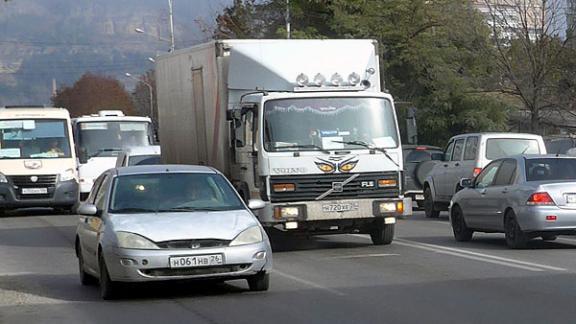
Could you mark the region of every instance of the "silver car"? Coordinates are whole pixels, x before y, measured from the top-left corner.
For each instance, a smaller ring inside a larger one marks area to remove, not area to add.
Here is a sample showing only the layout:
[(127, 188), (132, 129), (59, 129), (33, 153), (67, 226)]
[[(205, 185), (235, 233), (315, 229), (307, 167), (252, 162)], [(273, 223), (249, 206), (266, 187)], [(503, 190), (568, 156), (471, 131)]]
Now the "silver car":
[(75, 244), (78, 260), (81, 283), (88, 284), (99, 281), (101, 294), (104, 299), (114, 298), (118, 292), (120, 282), (136, 282), (184, 279), (247, 279), (250, 289), (256, 291), (268, 290), (269, 284), (269, 274), (272, 268), (272, 254), (268, 237), (250, 209), (264, 208), (264, 201), (251, 200), (247, 207), (224, 176), (212, 168), (197, 166), (167, 165), (151, 165), (112, 169), (104, 173), (97, 179), (88, 199), (77, 209), (80, 215)]
[(450, 219), (455, 239), (459, 241), (470, 241), (474, 231), (483, 232), (503, 232), (508, 246), (512, 248), (524, 248), (530, 239), (540, 237), (544, 240), (554, 240), (559, 235), (576, 235), (576, 158), (572, 157), (551, 155), (523, 155), (521, 156), (499, 159), (488, 164), (474, 180), (462, 178), (460, 185), (465, 188), (452, 197), (450, 212)]

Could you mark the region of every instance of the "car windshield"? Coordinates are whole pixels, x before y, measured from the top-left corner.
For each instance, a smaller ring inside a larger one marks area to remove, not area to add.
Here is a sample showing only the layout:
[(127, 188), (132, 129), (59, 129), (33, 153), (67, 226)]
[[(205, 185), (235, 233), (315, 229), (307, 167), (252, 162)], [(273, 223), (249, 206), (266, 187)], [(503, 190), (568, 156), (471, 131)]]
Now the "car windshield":
[(556, 158), (543, 158), (541, 159), (526, 159), (525, 166), (526, 164), (526, 177), (527, 181), (544, 181), (555, 180), (562, 181), (571, 180), (576, 181), (576, 159)]
[(140, 165), (154, 165), (161, 164), (161, 159), (160, 155), (139, 155), (135, 156), (131, 156), (129, 159), (128, 164), (129, 166)]
[(111, 196), (110, 213), (171, 212), (200, 211), (220, 211), (245, 209), (244, 205), (238, 197), (234, 190), (222, 176), (217, 174), (195, 173), (161, 173), (157, 174), (144, 174), (119, 176), (115, 180)]
[(0, 159), (45, 158), (71, 158), (71, 148), (66, 120), (53, 120), (27, 119), (25, 120), (0, 120)]
[(297, 99), (285, 99), (268, 101), (265, 105), (264, 115), (265, 123), (264, 135), (265, 149), (272, 152), (285, 151), (297, 151), (353, 149), (364, 149), (359, 143), (381, 148), (394, 148), (398, 146), (397, 132), (393, 110), (390, 101), (382, 98), (299, 98)]
[(115, 121), (110, 121), (106, 122), (80, 122), (78, 128), (78, 145), (80, 149), (80, 156), (84, 159), (95, 157), (117, 156), (123, 149), (138, 146), (143, 146), (150, 145), (149, 128), (149, 123), (144, 121), (140, 122), (136, 121), (125, 122)]
[(505, 138), (497, 138), (493, 139), (487, 139), (486, 158), (492, 160), (498, 159), (504, 157), (522, 154), (540, 154), (539, 142), (535, 139), (525, 139), (519, 138), (515, 139)]

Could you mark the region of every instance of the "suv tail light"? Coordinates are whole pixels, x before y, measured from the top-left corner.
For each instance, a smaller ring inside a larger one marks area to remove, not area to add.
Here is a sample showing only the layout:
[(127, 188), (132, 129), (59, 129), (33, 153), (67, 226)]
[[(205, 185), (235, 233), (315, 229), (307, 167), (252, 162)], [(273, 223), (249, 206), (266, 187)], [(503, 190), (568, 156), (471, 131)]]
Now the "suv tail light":
[(553, 205), (555, 204), (553, 200), (550, 195), (546, 192), (536, 192), (531, 195), (527, 202), (528, 205)]
[(482, 168), (474, 168), (473, 172), (473, 176), (476, 177), (482, 170)]

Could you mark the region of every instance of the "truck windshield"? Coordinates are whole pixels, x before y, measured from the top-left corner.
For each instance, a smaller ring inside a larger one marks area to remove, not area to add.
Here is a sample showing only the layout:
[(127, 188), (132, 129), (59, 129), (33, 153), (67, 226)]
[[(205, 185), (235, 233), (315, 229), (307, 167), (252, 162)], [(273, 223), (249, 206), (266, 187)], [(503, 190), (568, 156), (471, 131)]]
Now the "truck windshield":
[(143, 146), (150, 145), (149, 129), (149, 123), (145, 121), (100, 121), (96, 122), (81, 122), (78, 126), (78, 143), (80, 156), (83, 161), (93, 157), (106, 157), (117, 156), (123, 149), (136, 146)]
[(10, 120), (0, 120), (0, 159), (44, 158), (71, 158), (71, 148), (66, 120), (44, 119), (34, 119), (16, 120), (12, 119)]
[(379, 98), (340, 97), (338, 98), (306, 98), (271, 100), (266, 103), (264, 109), (264, 141), (265, 149), (270, 152), (291, 151), (334, 150), (345, 149), (349, 150), (360, 149), (366, 149), (353, 143), (363, 143), (380, 148), (394, 148), (398, 146), (397, 130), (392, 107), (390, 100)]

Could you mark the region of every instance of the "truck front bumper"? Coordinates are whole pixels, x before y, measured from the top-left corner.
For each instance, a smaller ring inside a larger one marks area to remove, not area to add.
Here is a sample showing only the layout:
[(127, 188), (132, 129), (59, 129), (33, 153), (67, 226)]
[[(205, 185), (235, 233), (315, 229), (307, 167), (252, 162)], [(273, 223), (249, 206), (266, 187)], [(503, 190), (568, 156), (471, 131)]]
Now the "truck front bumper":
[(79, 195), (79, 186), (76, 180), (59, 182), (53, 187), (49, 187), (46, 194), (23, 194), (20, 190), (15, 188), (12, 184), (6, 183), (0, 183), (0, 208), (7, 209), (16, 208), (39, 207), (71, 207), (77, 203)]
[(412, 215), (412, 202), (411, 198), (386, 198), (382, 199), (357, 199), (310, 201), (287, 203), (268, 203), (264, 209), (258, 211), (257, 216), (262, 224), (269, 227), (276, 227), (282, 229), (293, 229), (307, 227), (306, 224), (320, 224), (322, 228), (330, 228), (346, 232), (351, 232), (347, 230), (343, 230), (341, 225), (346, 224), (351, 228), (361, 226), (365, 223), (372, 223), (376, 218), (380, 219), (385, 218), (387, 223), (391, 223), (395, 222), (396, 217)]

